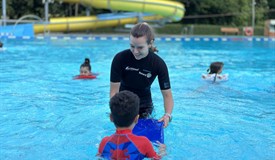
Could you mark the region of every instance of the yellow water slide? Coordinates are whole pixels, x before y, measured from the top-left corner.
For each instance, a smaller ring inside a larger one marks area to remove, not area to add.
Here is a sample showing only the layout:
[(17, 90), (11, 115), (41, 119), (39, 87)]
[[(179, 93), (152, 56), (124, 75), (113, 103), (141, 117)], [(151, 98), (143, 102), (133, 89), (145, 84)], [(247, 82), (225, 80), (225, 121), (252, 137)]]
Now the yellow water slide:
[(45, 31), (58, 32), (81, 31), (89, 29), (93, 29), (105, 27), (112, 27), (127, 24), (134, 24), (138, 22), (142, 16), (143, 21), (157, 20), (174, 21), (180, 21), (184, 15), (185, 11), (184, 5), (178, 2), (170, 0), (60, 0), (61, 2), (72, 3), (77, 3), (99, 9), (108, 9), (114, 11), (128, 11), (130, 12), (123, 13), (103, 14), (95, 16), (78, 17), (56, 18), (51, 18), (49, 24), (34, 24), (34, 33), (42, 33)]

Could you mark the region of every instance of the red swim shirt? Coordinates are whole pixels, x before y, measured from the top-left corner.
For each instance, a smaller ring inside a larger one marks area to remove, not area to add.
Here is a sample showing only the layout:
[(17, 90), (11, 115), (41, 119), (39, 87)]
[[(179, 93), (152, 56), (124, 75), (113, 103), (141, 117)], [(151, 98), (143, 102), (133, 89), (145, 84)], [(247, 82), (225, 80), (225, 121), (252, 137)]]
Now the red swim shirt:
[(105, 159), (120, 160), (139, 160), (145, 158), (152, 158), (156, 160), (161, 159), (161, 157), (155, 152), (151, 143), (146, 137), (142, 136), (137, 136), (133, 134), (131, 130), (127, 129), (128, 130), (116, 130), (116, 133), (110, 136), (103, 138), (100, 144), (98, 152), (98, 156), (99, 156)]

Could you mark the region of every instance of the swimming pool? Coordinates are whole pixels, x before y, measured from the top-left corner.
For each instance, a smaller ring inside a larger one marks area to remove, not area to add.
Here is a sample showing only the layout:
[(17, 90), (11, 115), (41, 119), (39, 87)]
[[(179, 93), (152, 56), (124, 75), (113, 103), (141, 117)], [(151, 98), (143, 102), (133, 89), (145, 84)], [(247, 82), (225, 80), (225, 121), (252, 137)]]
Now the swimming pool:
[[(103, 38), (70, 38), (4, 39), (5, 49), (0, 52), (0, 98), (1, 102), (0, 113), (0, 159), (94, 159), (100, 141), (104, 136), (112, 134), (115, 128), (108, 118), (109, 74), (112, 57), (121, 50), (129, 47), (127, 37)], [(173, 114), (173, 121), (165, 131), (165, 140), (168, 154), (164, 160), (193, 159), (273, 159), (275, 152), (275, 135), (274, 131), (275, 97), (275, 41), (271, 39), (216, 38), (194, 37), (188, 38), (158, 38), (156, 44), (159, 50), (159, 54), (166, 62), (169, 69), (175, 104)], [(211, 61), (223, 61), (225, 65), (223, 72), (229, 74), (229, 81), (221, 83), (212, 84), (201, 80), (201, 74), (205, 73)], [(90, 58), (93, 72), (100, 73), (96, 80), (72, 80), (73, 76), (78, 74), (80, 65), (86, 56)], [(160, 117), (163, 113), (162, 98), (156, 81), (152, 87), (152, 91), (156, 117)]]

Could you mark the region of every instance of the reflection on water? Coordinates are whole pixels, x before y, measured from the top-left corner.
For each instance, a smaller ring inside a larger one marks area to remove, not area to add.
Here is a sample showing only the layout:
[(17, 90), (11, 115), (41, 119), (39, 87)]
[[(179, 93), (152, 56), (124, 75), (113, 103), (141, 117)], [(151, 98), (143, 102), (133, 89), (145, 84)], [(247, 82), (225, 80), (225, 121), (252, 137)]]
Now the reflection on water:
[[(6, 50), (0, 54), (0, 96), (1, 102), (0, 115), (0, 159), (95, 159), (98, 146), (102, 138), (113, 133), (115, 128), (109, 119), (109, 76), (110, 66), (113, 55), (129, 46), (127, 41), (71, 41), (34, 41), (11, 40), (6, 42)], [(272, 159), (274, 155), (274, 115), (275, 111), (274, 102), (275, 95), (274, 76), (274, 45), (268, 44), (273, 42), (167, 42), (156, 41), (160, 55), (166, 62), (169, 69), (174, 99), (175, 103), (172, 122), (165, 131), (165, 140), (168, 155), (163, 159)], [(229, 81), (220, 83), (211, 83), (201, 80), (201, 74), (206, 73), (206, 69), (212, 61), (224, 61), (224, 73), (229, 73)], [(80, 65), (85, 57), (89, 57), (94, 71), (100, 74), (95, 80), (79, 81), (72, 80), (73, 76), (78, 74)], [(163, 100), (156, 80), (152, 87), (152, 92), (155, 109), (154, 114), (157, 119), (163, 115)]]

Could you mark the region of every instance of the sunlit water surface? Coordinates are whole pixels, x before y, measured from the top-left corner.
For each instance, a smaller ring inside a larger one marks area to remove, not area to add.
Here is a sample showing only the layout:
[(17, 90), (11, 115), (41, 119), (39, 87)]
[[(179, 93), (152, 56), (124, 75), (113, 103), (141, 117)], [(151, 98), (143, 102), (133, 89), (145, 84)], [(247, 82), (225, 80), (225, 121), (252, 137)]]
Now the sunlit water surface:
[[(115, 128), (108, 118), (109, 83), (110, 65), (114, 54), (130, 46), (128, 41), (122, 40), (113, 41), (109, 40), (78, 41), (74, 40), (5, 40), (5, 49), (0, 52), (0, 114), (0, 160), (17, 159), (82, 159), (95, 159), (99, 143), (103, 137), (112, 134)], [(274, 120), (275, 107), (274, 102), (275, 94), (275, 42), (239, 41), (214, 42), (196, 41), (173, 42), (157, 41), (158, 53), (166, 62), (169, 70), (175, 104), (173, 114), (173, 121), (165, 131), (165, 142), (167, 146), (167, 156), (163, 159), (168, 160), (195, 159), (201, 160), (226, 159), (274, 159), (275, 151)], [(229, 80), (225, 82), (212, 84), (201, 80), (201, 74), (206, 73), (209, 64), (214, 61), (223, 61), (225, 65), (223, 73), (229, 73)], [(72, 80), (72, 76), (79, 74), (79, 67), (86, 57), (91, 59), (93, 72), (100, 73), (96, 80)], [(155, 108), (155, 118), (161, 117), (163, 113), (163, 106), (162, 97), (156, 80), (152, 87), (152, 91)]]

